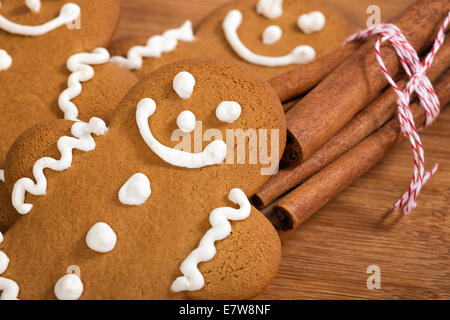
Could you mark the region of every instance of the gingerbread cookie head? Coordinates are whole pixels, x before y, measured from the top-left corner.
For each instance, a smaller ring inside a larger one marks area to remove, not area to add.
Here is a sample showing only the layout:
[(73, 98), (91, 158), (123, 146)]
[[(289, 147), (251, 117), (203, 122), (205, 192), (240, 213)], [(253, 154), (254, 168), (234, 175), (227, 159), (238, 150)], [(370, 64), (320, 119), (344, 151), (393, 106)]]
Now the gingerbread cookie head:
[[(84, 52), (90, 52), (97, 47), (106, 46), (111, 39), (119, 19), (120, 3), (116, 0), (101, 0), (93, 2), (88, 0), (67, 1), (63, 0), (45, 1), (41, 6), (39, 1), (11, 0), (2, 2), (0, 9), (0, 82), (2, 89), (0, 93), (0, 102), (2, 113), (0, 120), (0, 169), (10, 145), (19, 134), (40, 120), (65, 117), (58, 105), (58, 96), (65, 87), (70, 72), (66, 67), (66, 62), (72, 55)], [(106, 117), (112, 109), (106, 102), (110, 100), (114, 105), (115, 96), (105, 99), (104, 93), (111, 91), (111, 85), (88, 99), (81, 96), (79, 101), (81, 119), (87, 119), (94, 115)], [(115, 74), (114, 78), (123, 77), (128, 89), (130, 76), (108, 64), (102, 67), (108, 75)], [(108, 57), (100, 53), (95, 64), (105, 64)], [(125, 92), (118, 84), (117, 97)], [(100, 88), (109, 82), (102, 78)], [(81, 99), (85, 99), (86, 103), (81, 103)], [(100, 71), (96, 75), (101, 78)]]
[(259, 294), (277, 272), (280, 256), (280, 242), (272, 224), (246, 200), (275, 172), (284, 147), (285, 135), (285, 118), (281, 104), (268, 84), (245, 67), (222, 60), (186, 60), (165, 66), (152, 73), (132, 89), (118, 107), (108, 129), (103, 121), (93, 117), (89, 122), (70, 123), (62, 120), (30, 129), (15, 142), (7, 157), (6, 184), (11, 192), (15, 208), (24, 215), (5, 235), (1, 250), (10, 260), (1, 279), (4, 298), (18, 298), (105, 299), (249, 298)]
[[(67, 1), (59, 0), (41, 2), (37, 1), (11, 0), (2, 2), (0, 9), (0, 92), (0, 172), (3, 176), (4, 162), (7, 151), (16, 138), (25, 130), (41, 120), (62, 118), (87, 120), (93, 115), (109, 121), (111, 112), (123, 96), (137, 81), (132, 74), (109, 63), (109, 53), (104, 49), (95, 47), (108, 45), (119, 19), (119, 2), (115, 0), (100, 0), (96, 1), (82, 0)], [(14, 219), (8, 216), (4, 205), (0, 207), (0, 231), (5, 231)], [(0, 203), (6, 203), (9, 197), (0, 177)]]
[(238, 0), (225, 5), (206, 17), (193, 34), (189, 21), (178, 29), (169, 30), (160, 36), (151, 37), (145, 46), (135, 46), (145, 44), (145, 39), (135, 37), (122, 39), (112, 44), (110, 48), (115, 55), (128, 55), (126, 59), (115, 56), (112, 61), (128, 69), (135, 70), (138, 75), (142, 76), (151, 70), (168, 62), (188, 57), (217, 57), (228, 58), (241, 62), (256, 70), (267, 79), (274, 77), (300, 65), (308, 63), (338, 48), (352, 31), (346, 19), (333, 8), (318, 1), (302, 0)]

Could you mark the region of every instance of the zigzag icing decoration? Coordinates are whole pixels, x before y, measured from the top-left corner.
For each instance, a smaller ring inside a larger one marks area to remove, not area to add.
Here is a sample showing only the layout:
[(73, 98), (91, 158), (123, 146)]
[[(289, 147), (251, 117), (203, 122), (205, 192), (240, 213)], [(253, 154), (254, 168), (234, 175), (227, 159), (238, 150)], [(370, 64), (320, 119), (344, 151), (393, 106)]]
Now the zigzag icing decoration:
[[(0, 291), (2, 291), (2, 294), (0, 296), (0, 300), (17, 300), (18, 295), (19, 291), (19, 287), (16, 282), (13, 281), (9, 279), (2, 277), (0, 277)], [(4, 273), (6, 270), (8, 266), (9, 262), (9, 258), (1, 251), (0, 252), (0, 274)], [(0, 245), (3, 241), (3, 235), (0, 231)]]
[(216, 255), (216, 249), (214, 245), (214, 241), (222, 240), (229, 236), (231, 232), (231, 225), (228, 220), (232, 220), (237, 221), (246, 219), (250, 214), (251, 210), (251, 206), (245, 194), (242, 190), (235, 188), (229, 192), (228, 199), (234, 203), (240, 205), (239, 209), (228, 207), (217, 208), (212, 211), (209, 217), (212, 228), (208, 230), (201, 240), (198, 247), (190, 253), (188, 257), (182, 262), (180, 269), (184, 276), (179, 277), (171, 284), (171, 290), (175, 292), (186, 291), (193, 291), (201, 289), (204, 285), (204, 278), (198, 268), (199, 263), (211, 260)]
[(108, 130), (103, 120), (93, 117), (88, 123), (82, 122), (77, 122), (72, 125), (71, 132), (74, 137), (63, 136), (58, 139), (57, 146), (61, 156), (60, 161), (49, 157), (44, 157), (36, 161), (33, 167), (33, 172), (36, 182), (29, 178), (21, 178), (15, 183), (12, 194), (12, 203), (16, 210), (21, 214), (26, 214), (30, 212), (33, 206), (24, 202), (26, 191), (36, 196), (45, 195), (47, 187), (47, 181), (43, 171), (47, 168), (57, 171), (63, 171), (70, 168), (73, 159), (72, 150), (75, 149), (86, 152), (94, 150), (96, 145), (91, 133), (97, 136), (102, 135)]
[(0, 277), (0, 291), (3, 291), (1, 295), (0, 296), (0, 300), (17, 300), (19, 292), (19, 287), (17, 283), (12, 280), (6, 278)]
[(78, 114), (78, 110), (74, 103), (70, 101), (80, 94), (82, 90), (81, 82), (85, 82), (91, 80), (94, 76), (94, 69), (89, 65), (98, 65), (107, 63), (110, 58), (109, 52), (103, 48), (98, 48), (89, 53), (82, 53), (76, 54), (70, 57), (67, 62), (67, 68), (72, 72), (68, 79), (68, 88), (61, 93), (58, 102), (60, 108), (64, 113), (64, 118), (67, 120), (77, 121)]
[(128, 70), (136, 70), (141, 68), (143, 63), (143, 58), (159, 58), (164, 53), (172, 52), (178, 46), (178, 41), (191, 42), (195, 40), (191, 21), (187, 20), (180, 28), (168, 30), (161, 35), (152, 36), (147, 42), (146, 46), (135, 46), (129, 49), (126, 58), (119, 56), (112, 57), (110, 61), (119, 66)]

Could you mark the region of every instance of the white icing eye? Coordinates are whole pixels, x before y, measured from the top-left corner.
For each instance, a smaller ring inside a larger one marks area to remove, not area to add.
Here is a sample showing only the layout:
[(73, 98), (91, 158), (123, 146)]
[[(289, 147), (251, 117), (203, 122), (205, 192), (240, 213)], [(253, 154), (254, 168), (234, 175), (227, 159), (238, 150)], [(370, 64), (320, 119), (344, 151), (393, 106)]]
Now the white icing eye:
[(193, 91), (196, 81), (192, 74), (188, 72), (184, 71), (179, 73), (174, 77), (173, 84), (173, 88), (180, 98), (185, 99), (189, 99), (192, 95)]
[(115, 246), (117, 241), (117, 237), (115, 233), (111, 227), (107, 223), (99, 222), (94, 225), (88, 232), (86, 238), (86, 242), (88, 247), (96, 252), (105, 253), (109, 252), (113, 250)]
[(190, 111), (187, 111), (187, 110), (180, 113), (177, 118), (177, 125), (179, 129), (186, 133), (188, 133), (192, 132), (195, 128), (196, 122), (196, 118), (194, 114)]
[(281, 17), (283, 13), (283, 9), (282, 6), (283, 0), (259, 0), (259, 1), (256, 8), (257, 12), (258, 13), (264, 16), (269, 19), (275, 19)]
[(25, 2), (27, 7), (31, 10), (31, 11), (36, 13), (40, 11), (41, 5), (41, 4), (40, 0), (26, 0)]
[(220, 103), (216, 109), (216, 116), (219, 120), (223, 122), (232, 123), (234, 122), (240, 117), (241, 113), (241, 107), (237, 102), (231, 101), (224, 101)]
[(306, 34), (317, 32), (323, 29), (323, 28), (325, 24), (325, 16), (319, 11), (314, 11), (307, 14), (304, 14), (299, 17), (297, 23), (300, 29)]
[(78, 300), (81, 296), (83, 292), (84, 288), (83, 284), (81, 280), (77, 275), (73, 274), (67, 274), (59, 279), (55, 286), (54, 290), (56, 297), (60, 300)]
[(9, 260), (10, 261), (7, 255), (1, 251), (0, 252), (0, 275), (4, 273), (6, 270), (9, 264)]
[(128, 181), (123, 185), (119, 191), (119, 200), (122, 204), (129, 205), (142, 205), (149, 197), (151, 193), (151, 189), (150, 182), (146, 175), (140, 173), (136, 173), (128, 179)]
[(262, 42), (265, 44), (273, 44), (280, 40), (282, 36), (282, 30), (279, 26), (273, 25), (268, 27), (267, 27), (263, 33), (262, 38)]
[(12, 64), (12, 59), (10, 55), (4, 50), (0, 49), (0, 71), (4, 71), (8, 69), (9, 69)]

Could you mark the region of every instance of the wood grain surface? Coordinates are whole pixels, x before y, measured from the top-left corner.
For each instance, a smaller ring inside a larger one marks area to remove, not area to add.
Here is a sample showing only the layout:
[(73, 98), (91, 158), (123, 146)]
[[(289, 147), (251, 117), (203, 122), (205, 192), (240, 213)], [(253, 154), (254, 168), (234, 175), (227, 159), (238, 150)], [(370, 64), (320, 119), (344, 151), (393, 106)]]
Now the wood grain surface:
[[(394, 150), (378, 165), (348, 188), (301, 226), (290, 240), (283, 245), (283, 257), (278, 275), (258, 298), (263, 299), (450, 299), (450, 260), (449, 256), (450, 234), (449, 208), (450, 180), (450, 109), (445, 109), (436, 122), (422, 134), (426, 155), (426, 164), (429, 168), (439, 161), (441, 168), (424, 188), (418, 202), (418, 207), (411, 215), (406, 217), (396, 214), (387, 215), (389, 208), (408, 186), (412, 171), (412, 154), (406, 141)], [(131, 35), (151, 35), (179, 25), (187, 18), (197, 23), (208, 13), (228, 0), (122, 0), (123, 13), (116, 37)], [(381, 18), (385, 22), (403, 10), (415, 0), (326, 0), (335, 5), (352, 23), (356, 29), (364, 28), (368, 15), (365, 11), (369, 5), (378, 5), (381, 9)], [(368, 290), (367, 279), (371, 275), (365, 272), (370, 265), (377, 265), (381, 271), (381, 289)]]

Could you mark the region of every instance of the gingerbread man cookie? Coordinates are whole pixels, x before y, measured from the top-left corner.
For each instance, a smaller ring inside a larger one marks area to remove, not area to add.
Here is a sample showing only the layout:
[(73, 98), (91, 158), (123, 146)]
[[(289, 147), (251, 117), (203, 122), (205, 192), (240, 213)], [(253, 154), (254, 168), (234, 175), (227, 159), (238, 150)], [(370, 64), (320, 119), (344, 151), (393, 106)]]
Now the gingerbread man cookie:
[(243, 63), (257, 71), (267, 79), (277, 76), (301, 64), (307, 63), (338, 48), (351, 33), (351, 28), (347, 20), (333, 8), (318, 1), (312, 0), (238, 0), (224, 5), (203, 20), (194, 33), (190, 21), (186, 21), (181, 27), (169, 30), (162, 34), (151, 37), (129, 37), (118, 40), (110, 45), (110, 51), (114, 56), (111, 61), (129, 70), (133, 70), (140, 77), (160, 66), (176, 60), (199, 57), (216, 57), (232, 59)]
[(41, 1), (10, 0), (2, 2), (0, 10), (0, 96), (0, 231), (5, 231), (15, 219), (7, 214), (9, 196), (3, 184), (4, 162), (8, 150), (13, 142), (23, 131), (42, 120), (62, 118), (73, 120), (86, 120), (93, 115), (108, 120), (113, 109), (124, 95), (138, 81), (132, 74), (108, 62), (110, 57), (109, 52), (99, 47), (107, 45), (112, 37), (119, 19), (120, 4), (118, 0), (78, 0), (68, 1), (64, 0), (44, 1), (41, 6)]
[(160, 68), (141, 81), (128, 93), (115, 112), (109, 128), (98, 118), (76, 123), (61, 120), (45, 123), (28, 130), (15, 143), (7, 155), (6, 184), (11, 193), (14, 206), (23, 216), (6, 233), (0, 249), (5, 257), (0, 282), (1, 297), (11, 299), (211, 299), (250, 298), (262, 291), (276, 273), (280, 258), (280, 240), (271, 223), (249, 203), (248, 199), (275, 171), (285, 145), (286, 129), (283, 109), (272, 88), (255, 73), (242, 66), (224, 60), (183, 60)]

